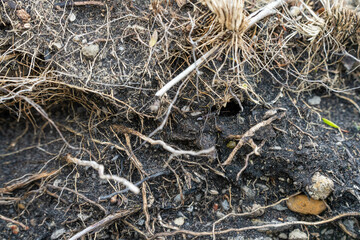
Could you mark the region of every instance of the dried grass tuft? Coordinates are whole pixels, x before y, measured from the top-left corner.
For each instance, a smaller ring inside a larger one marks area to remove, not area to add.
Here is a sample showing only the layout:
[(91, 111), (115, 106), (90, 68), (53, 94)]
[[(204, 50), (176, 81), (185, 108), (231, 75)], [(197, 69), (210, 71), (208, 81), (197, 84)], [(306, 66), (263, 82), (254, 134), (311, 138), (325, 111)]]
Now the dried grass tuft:
[(246, 28), (247, 24), (246, 18), (244, 14), (244, 0), (202, 0), (201, 2), (207, 6), (212, 12), (216, 14), (218, 22), (222, 25), (228, 30), (239, 32), (243, 31), (244, 28)]

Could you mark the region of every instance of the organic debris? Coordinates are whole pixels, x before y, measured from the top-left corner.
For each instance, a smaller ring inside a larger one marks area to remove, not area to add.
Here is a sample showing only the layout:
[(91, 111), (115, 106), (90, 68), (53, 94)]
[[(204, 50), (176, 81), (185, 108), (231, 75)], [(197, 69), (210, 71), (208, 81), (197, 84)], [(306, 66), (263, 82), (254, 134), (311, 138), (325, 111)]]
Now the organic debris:
[[(360, 22), (359, 11), (346, 1), (324, 0), (311, 1), (265, 0), (211, 0), (77, 1), (1, 0), (0, 5), (0, 205), (0, 237), (26, 239), (31, 238), (42, 239), (57, 238), (141, 239), (205, 237), (220, 238), (278, 238), (298, 234), (324, 239), (340, 239), (359, 235), (357, 220), (360, 215), (360, 185), (359, 172), (360, 160), (359, 104)], [(310, 197), (327, 200), (318, 202), (298, 192), (307, 192)], [(299, 211), (293, 212), (284, 205), (285, 201)], [(322, 213), (321, 220), (315, 220), (315, 215)], [(294, 233), (293, 225), (302, 230)]]

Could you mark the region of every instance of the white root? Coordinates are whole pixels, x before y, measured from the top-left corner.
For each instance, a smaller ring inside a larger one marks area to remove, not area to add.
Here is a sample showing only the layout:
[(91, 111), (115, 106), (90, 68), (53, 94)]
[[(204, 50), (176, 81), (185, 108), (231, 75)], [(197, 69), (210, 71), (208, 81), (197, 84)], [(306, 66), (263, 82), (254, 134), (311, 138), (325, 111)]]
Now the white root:
[[(214, 53), (215, 53), (219, 46), (215, 46), (195, 62), (174, 78), (163, 87), (159, 90), (156, 92), (155, 96), (160, 97), (164, 95), (168, 90), (188, 75), (194, 70), (202, 64)], [(272, 2), (255, 12), (249, 15), (245, 20), (246, 23), (247, 21), (247, 26), (246, 26), (244, 31), (248, 30), (258, 22), (263, 19), (277, 12), (276, 11), (275, 9), (283, 5), (288, 2), (293, 1), (291, 0), (277, 0), (273, 2)]]
[(215, 52), (217, 48), (214, 48), (212, 49), (200, 58), (194, 63), (187, 68), (177, 76), (174, 78), (159, 90), (155, 95), (155, 96), (160, 97), (164, 95), (169, 89), (175, 85), (184, 78), (188, 75), (194, 70), (195, 70), (197, 66), (199, 66), (210, 56)]
[(124, 178), (114, 175), (112, 175), (104, 174), (104, 166), (95, 162), (96, 161), (86, 161), (75, 158), (68, 154), (66, 157), (66, 161), (70, 163), (74, 163), (78, 165), (85, 166), (89, 166), (93, 168), (98, 171), (99, 175), (99, 176), (101, 179), (112, 180), (116, 181), (124, 185), (132, 191), (133, 193), (138, 194), (140, 191), (138, 187)]
[(160, 140), (155, 140), (142, 134), (139, 132), (132, 129), (126, 128), (125, 126), (117, 125), (113, 125), (113, 128), (117, 131), (119, 131), (125, 133), (129, 133), (137, 136), (143, 140), (151, 144), (152, 145), (159, 145), (163, 147), (166, 150), (170, 152), (175, 156), (182, 155), (189, 155), (196, 156), (207, 155), (214, 152), (215, 151), (215, 147), (214, 146), (210, 148), (198, 151), (186, 150), (182, 150), (180, 149), (178, 150), (165, 143), (164, 141)]

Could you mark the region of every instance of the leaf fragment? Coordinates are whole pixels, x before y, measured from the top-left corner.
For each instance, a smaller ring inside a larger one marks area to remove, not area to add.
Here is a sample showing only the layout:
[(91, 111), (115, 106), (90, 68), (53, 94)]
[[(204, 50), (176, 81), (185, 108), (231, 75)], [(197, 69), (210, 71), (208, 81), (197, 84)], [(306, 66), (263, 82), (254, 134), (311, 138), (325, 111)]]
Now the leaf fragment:
[(158, 38), (158, 34), (156, 30), (155, 30), (152, 35), (149, 42), (149, 47), (153, 48), (152, 47), (157, 43)]
[(340, 129), (340, 127), (331, 121), (325, 118), (322, 118), (322, 121), (326, 124), (334, 128), (339, 129)]

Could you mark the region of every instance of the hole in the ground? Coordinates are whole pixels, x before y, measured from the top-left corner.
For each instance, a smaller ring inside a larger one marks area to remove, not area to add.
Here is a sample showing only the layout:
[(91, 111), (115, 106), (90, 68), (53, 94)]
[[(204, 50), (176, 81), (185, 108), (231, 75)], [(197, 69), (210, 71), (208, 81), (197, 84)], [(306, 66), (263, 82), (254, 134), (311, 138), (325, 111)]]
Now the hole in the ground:
[[(241, 109), (237, 102), (236, 101), (232, 99), (231, 101), (227, 103), (226, 107), (222, 107), (219, 112), (219, 116), (234, 116), (239, 113)], [(213, 106), (211, 110), (213, 112), (217, 111), (216, 106)]]

